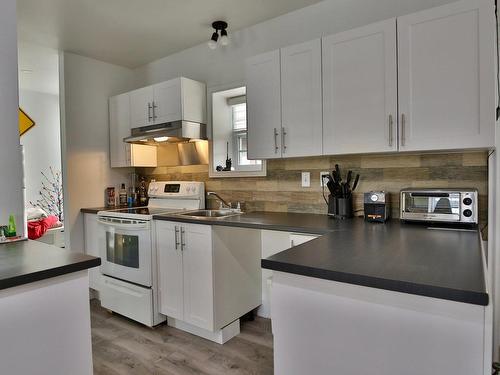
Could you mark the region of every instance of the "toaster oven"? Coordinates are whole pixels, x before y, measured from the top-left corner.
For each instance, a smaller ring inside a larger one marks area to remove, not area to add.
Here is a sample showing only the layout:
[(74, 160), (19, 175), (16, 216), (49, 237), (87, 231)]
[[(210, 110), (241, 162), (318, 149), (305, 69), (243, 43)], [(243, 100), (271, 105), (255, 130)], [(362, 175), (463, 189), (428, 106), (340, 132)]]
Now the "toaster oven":
[(478, 224), (478, 193), (476, 189), (403, 189), (400, 194), (400, 219), (406, 221), (442, 222), (449, 223)]

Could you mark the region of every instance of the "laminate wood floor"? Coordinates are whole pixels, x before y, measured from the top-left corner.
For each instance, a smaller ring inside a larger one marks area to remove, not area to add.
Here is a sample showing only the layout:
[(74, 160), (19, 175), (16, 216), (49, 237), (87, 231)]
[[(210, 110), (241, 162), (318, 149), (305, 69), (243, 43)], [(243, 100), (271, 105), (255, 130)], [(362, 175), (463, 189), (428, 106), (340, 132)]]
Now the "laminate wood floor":
[(147, 374), (162, 375), (217, 375), (226, 374), (239, 375), (256, 374), (260, 375), (273, 374), (273, 351), (269, 320), (256, 317), (254, 321), (241, 322), (241, 334), (224, 344), (220, 345), (163, 324), (152, 329), (141, 325), (117, 314), (111, 314), (101, 307), (99, 301), (91, 300), (91, 316), (94, 370), (94, 375), (143, 375)]

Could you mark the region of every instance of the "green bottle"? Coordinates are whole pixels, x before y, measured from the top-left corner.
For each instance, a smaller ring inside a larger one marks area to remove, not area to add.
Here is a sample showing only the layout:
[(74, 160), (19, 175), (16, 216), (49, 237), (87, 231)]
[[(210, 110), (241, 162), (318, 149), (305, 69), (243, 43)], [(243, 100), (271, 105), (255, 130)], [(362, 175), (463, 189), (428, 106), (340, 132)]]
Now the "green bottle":
[(16, 225), (14, 215), (11, 214), (9, 217), (9, 221), (5, 235), (7, 237), (15, 237), (16, 235)]

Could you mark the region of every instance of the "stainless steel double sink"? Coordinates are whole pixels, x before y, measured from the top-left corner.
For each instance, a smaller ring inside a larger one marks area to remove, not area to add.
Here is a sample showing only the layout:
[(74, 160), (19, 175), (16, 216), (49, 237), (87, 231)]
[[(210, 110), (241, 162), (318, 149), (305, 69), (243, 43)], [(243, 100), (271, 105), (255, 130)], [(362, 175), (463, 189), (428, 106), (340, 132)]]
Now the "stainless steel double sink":
[(238, 210), (226, 209), (221, 209), (217, 210), (199, 210), (176, 214), (182, 216), (186, 216), (196, 218), (222, 218), (239, 215), (243, 214), (243, 212)]

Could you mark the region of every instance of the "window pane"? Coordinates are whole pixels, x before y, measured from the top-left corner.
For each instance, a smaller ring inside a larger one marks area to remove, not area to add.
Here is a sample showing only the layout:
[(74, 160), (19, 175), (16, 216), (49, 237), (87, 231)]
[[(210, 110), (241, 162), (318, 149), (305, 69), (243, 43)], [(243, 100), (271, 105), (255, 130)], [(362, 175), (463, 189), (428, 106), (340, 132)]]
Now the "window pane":
[(246, 130), (247, 126), (246, 111), (246, 103), (242, 103), (244, 104), (233, 105), (232, 107), (233, 117), (233, 129), (236, 130)]
[(243, 135), (238, 136), (238, 151), (247, 151), (247, 137), (246, 133), (242, 134)]

